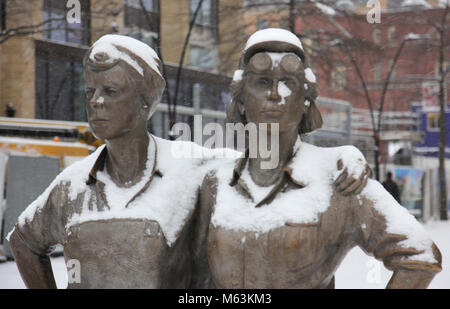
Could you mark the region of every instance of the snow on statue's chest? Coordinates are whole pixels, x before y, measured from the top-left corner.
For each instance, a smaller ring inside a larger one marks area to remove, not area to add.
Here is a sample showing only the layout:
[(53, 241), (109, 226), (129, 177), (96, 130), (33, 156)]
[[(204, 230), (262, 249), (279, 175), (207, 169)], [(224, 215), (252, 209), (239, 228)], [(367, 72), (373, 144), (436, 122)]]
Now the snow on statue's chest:
[(279, 191), (272, 203), (256, 207), (256, 203), (247, 198), (239, 193), (236, 188), (229, 185), (231, 174), (229, 168), (222, 168), (217, 173), (218, 182), (216, 203), (211, 222), (214, 226), (234, 230), (264, 233), (288, 223), (316, 223), (319, 218), (319, 214), (325, 212), (328, 208), (333, 190), (332, 177), (336, 162), (334, 150), (326, 151), (305, 143), (298, 143), (295, 157), (290, 165), (293, 178), (305, 184), (304, 188), (295, 189), (284, 192)]
[[(84, 206), (82, 213), (73, 215), (67, 227), (89, 221), (99, 221), (113, 219), (134, 219), (151, 220), (158, 223), (168, 245), (171, 246), (177, 239), (186, 222), (190, 219), (194, 209), (198, 190), (206, 170), (199, 165), (199, 160), (191, 159), (175, 159), (170, 157), (164, 144), (158, 144), (157, 169), (161, 172), (162, 177), (155, 173), (147, 189), (132, 199), (145, 185), (144, 180), (130, 188), (117, 188), (106, 173), (97, 173), (99, 179), (105, 184), (104, 191), (109, 208), (102, 211), (90, 211)], [(147, 172), (152, 170), (148, 165), (144, 178), (148, 181), (152, 175)], [(89, 194), (84, 198), (89, 200)]]

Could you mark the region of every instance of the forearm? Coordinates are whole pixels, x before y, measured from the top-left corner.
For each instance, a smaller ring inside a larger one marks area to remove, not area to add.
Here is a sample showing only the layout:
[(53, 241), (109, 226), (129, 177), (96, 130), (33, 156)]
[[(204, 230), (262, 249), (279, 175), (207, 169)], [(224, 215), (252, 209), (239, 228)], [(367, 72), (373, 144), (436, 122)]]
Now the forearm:
[(15, 258), (16, 263), (22, 278), (27, 288), (34, 289), (57, 289), (54, 278), (49, 256), (41, 256), (30, 250), (23, 240), (21, 238), (17, 231), (14, 231), (10, 238), (10, 242), (11, 250)]
[(423, 270), (411, 270), (401, 269), (403, 270), (398, 270), (394, 272), (386, 288), (389, 289), (426, 289), (432, 280), (436, 273), (435, 271)]

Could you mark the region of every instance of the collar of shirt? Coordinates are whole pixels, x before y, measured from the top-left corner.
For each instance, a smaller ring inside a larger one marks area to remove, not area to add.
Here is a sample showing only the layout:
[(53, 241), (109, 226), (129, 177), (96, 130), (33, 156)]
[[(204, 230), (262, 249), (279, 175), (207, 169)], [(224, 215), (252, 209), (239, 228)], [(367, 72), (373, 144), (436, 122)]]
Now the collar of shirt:
[[(160, 177), (164, 177), (157, 167), (157, 144), (152, 135), (149, 134), (149, 148), (148, 146), (149, 151), (153, 151), (153, 155), (148, 157), (154, 157), (154, 162), (152, 171), (150, 176), (148, 180), (142, 188), (142, 189), (137, 192), (128, 202), (125, 207), (126, 207), (138, 196), (142, 193), (146, 191), (150, 184), (155, 174)], [(104, 146), (96, 160), (89, 174), (88, 180), (86, 182), (87, 185), (97, 185), (97, 171), (104, 171), (107, 155), (107, 148), (108, 147)], [(150, 146), (154, 145), (154, 147)]]
[[(259, 207), (272, 202), (276, 196), (280, 191), (284, 192), (288, 189), (300, 189), (305, 187), (306, 185), (299, 179), (294, 178), (293, 171), (295, 167), (293, 164), (295, 158), (301, 146), (301, 142), (299, 137), (298, 137), (292, 153), (287, 163), (281, 172), (277, 181), (272, 189), (262, 200), (257, 203), (255, 207)], [(228, 185), (236, 187), (238, 191), (242, 193), (251, 199), (254, 200), (247, 185), (241, 177), (243, 171), (247, 164), (249, 155), (249, 150), (247, 149), (245, 153), (237, 162), (233, 170), (233, 175), (232, 179)]]

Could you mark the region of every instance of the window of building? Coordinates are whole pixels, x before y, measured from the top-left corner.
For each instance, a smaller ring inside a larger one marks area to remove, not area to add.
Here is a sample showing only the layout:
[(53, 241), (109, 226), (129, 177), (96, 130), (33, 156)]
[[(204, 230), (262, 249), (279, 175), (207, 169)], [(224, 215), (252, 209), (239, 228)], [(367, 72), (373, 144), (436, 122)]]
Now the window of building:
[[(158, 5), (158, 1), (156, 0), (142, 0), (144, 7), (147, 11), (156, 12), (160, 11), (159, 10)], [(138, 9), (142, 9), (141, 5), (140, 0), (124, 0), (124, 5)]]
[(394, 26), (392, 26), (388, 28), (388, 40), (390, 41), (394, 41), (396, 38), (396, 27)]
[(144, 7), (146, 11), (143, 10), (139, 0), (124, 0), (124, 21), (125, 27), (131, 27), (135, 26), (140, 29), (153, 32), (157, 32), (158, 27), (159, 9), (157, 0), (142, 0)]
[(36, 96), (35, 117), (39, 119), (68, 120), (66, 121), (86, 121), (85, 105), (84, 78), (83, 72), (82, 59), (86, 50), (66, 46), (58, 44), (36, 41), (36, 73), (35, 82)]
[(268, 21), (264, 19), (258, 19), (257, 22), (257, 29), (259, 30), (266, 29), (268, 26)]
[(376, 63), (374, 67), (374, 80), (376, 81), (380, 81), (382, 78), (382, 66), (381, 62), (376, 62)]
[[(449, 71), (450, 71), (450, 60), (445, 60), (444, 63), (443, 67), (444, 71), (444, 72)], [(435, 74), (438, 78), (439, 76), (439, 59), (436, 59), (435, 66)]]
[[(215, 39), (217, 39), (218, 33), (218, 7), (217, 0), (203, 0), (202, 4), (196, 18), (195, 22), (195, 26), (196, 30), (201, 32), (202, 30), (210, 31)], [(200, 0), (190, 0), (190, 17), (191, 19), (198, 5)]]
[(44, 0), (44, 4), (43, 17), (44, 21), (50, 21), (45, 24), (45, 28), (44, 37), (51, 40), (76, 44), (81, 45), (90, 45), (90, 19), (89, 0), (80, 0), (81, 8), (81, 23), (71, 23), (67, 22), (66, 17), (67, 14), (66, 1), (54, 0)]
[(197, 46), (190, 46), (189, 57), (190, 65), (206, 69), (213, 69), (216, 67), (215, 62), (215, 53), (213, 48), (208, 48)]
[(428, 113), (427, 116), (427, 130), (430, 131), (439, 131), (440, 129), (439, 124), (440, 124), (439, 120), (440, 118), (440, 114), (438, 113)]
[(342, 64), (338, 64), (333, 68), (332, 75), (332, 85), (334, 89), (341, 89), (345, 88), (346, 84), (346, 67)]
[(373, 41), (378, 44), (382, 43), (381, 42), (381, 30), (377, 28), (375, 28), (373, 32)]

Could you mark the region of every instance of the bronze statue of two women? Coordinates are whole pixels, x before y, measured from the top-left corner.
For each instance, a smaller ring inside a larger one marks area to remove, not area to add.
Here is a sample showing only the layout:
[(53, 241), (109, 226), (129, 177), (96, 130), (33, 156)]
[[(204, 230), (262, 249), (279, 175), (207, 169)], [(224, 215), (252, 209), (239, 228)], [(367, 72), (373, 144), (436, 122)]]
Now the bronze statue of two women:
[(64, 170), (41, 196), (26, 209), (10, 236), (11, 247), (23, 279), (29, 288), (56, 288), (48, 253), (55, 244), (63, 244), (65, 261), (77, 259), (81, 267), (80, 282), (68, 283), (70, 288), (334, 288), (334, 273), (348, 251), (356, 245), (384, 262), (385, 266), (394, 271), (388, 288), (426, 288), (441, 266), (441, 255), (420, 224), (387, 193), (378, 182), (369, 179), (370, 171), (360, 152), (352, 146), (320, 148), (301, 141), (301, 136), (322, 126), (322, 119), (315, 103), (317, 94), (315, 81), (298, 37), (283, 29), (266, 29), (252, 34), (243, 52), (239, 69), (231, 86), (233, 99), (228, 108), (228, 122), (268, 124), (268, 140), (275, 129), (278, 136), (278, 163), (273, 169), (261, 168), (267, 158), (243, 154), (239, 159), (222, 158), (216, 150), (208, 150), (207, 158), (174, 157), (171, 149), (179, 142), (160, 139), (147, 133), (147, 123), (160, 99), (165, 86), (158, 57), (150, 47), (131, 38), (115, 35), (104, 36), (91, 47), (84, 60), (86, 83), (88, 121), (95, 135), (106, 142), (94, 153)]

